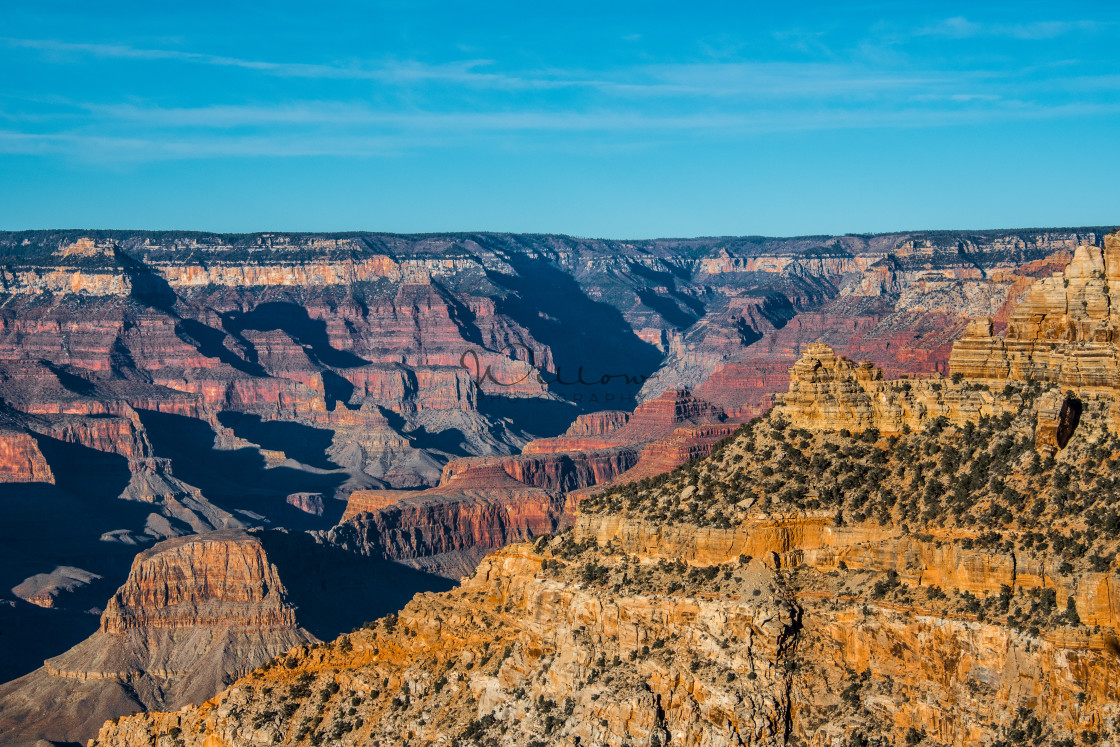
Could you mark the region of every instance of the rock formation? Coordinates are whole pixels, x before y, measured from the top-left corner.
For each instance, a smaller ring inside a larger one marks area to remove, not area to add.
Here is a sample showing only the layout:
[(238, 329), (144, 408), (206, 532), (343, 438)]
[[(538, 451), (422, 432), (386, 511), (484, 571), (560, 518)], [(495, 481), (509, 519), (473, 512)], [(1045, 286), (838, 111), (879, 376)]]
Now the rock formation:
[(50, 572), (32, 575), (10, 590), (15, 596), (29, 603), (46, 608), (54, 608), (59, 602), (59, 597), (67, 594), (87, 585), (92, 581), (101, 578), (96, 574), (73, 566), (60, 566)]
[(67, 741), (92, 736), (103, 720), (150, 708), (173, 708), (208, 697), (233, 680), (293, 646), (314, 639), (298, 625), (285, 588), (258, 538), (243, 533), (215, 532), (196, 537), (186, 537), (162, 542), (136, 556), (127, 581), (108, 602), (97, 633), (68, 651), (45, 661), (43, 668), (0, 687), (0, 721), (7, 744), (32, 743), (39, 738)]
[(36, 441), (28, 433), (10, 429), (0, 430), (0, 482), (39, 482), (54, 483), (54, 476)]
[(339, 525), (329, 534), (332, 543), (372, 556), (401, 561), (410, 565), (454, 578), (469, 574), (478, 560), (488, 551), (564, 527), (572, 520), (574, 503), (594, 489), (616, 482), (627, 482), (664, 472), (690, 459), (706, 456), (713, 444), (733, 431), (735, 426), (721, 423), (723, 412), (686, 391), (670, 391), (622, 416), (613, 411), (580, 417), (563, 436), (529, 442), (520, 456), (455, 459), (445, 466), (439, 486), (421, 491), (366, 490), (352, 492)]
[(487, 460), (464, 467), (451, 463), (443, 481), (437, 487), (421, 491), (359, 491), (351, 494), (343, 522), (329, 533), (329, 541), (334, 545), (369, 556), (401, 561), (418, 568), (454, 578), (470, 573), (477, 561), (487, 552), (510, 543), (555, 531), (565, 520), (565, 499), (561, 491), (538, 488), (512, 478), (500, 463)]
[(929, 422), (942, 417), (953, 423), (976, 422), (982, 417), (998, 416), (1017, 407), (1019, 399), (992, 392), (986, 387), (935, 377), (925, 379), (885, 380), (882, 371), (869, 361), (853, 362), (836, 354), (830, 347), (822, 343), (812, 343), (791, 370), (789, 391), (777, 398), (776, 412), (805, 428), (835, 430), (846, 428), (855, 431), (874, 429), (885, 435), (898, 434), (920, 429)]
[[(828, 290), (821, 305), (789, 295), (797, 313), (756, 324), (741, 316), (729, 316), (718, 338), (700, 323), (673, 345), (665, 365), (647, 384), (642, 396), (653, 396), (667, 387), (688, 386), (738, 419), (758, 415), (772, 404), (771, 395), (785, 387), (785, 373), (811, 342), (823, 342), (852, 359), (872, 359), (889, 377), (947, 371), (952, 342), (974, 317), (993, 316), (1001, 326), (1006, 323), (1007, 311), (1031, 282), (1065, 266), (1076, 247), (1083, 245), (1100, 246), (1104, 232), (1047, 232), (1029, 235), (929, 237), (884, 237), (886, 252), (875, 262), (865, 262), (858, 241), (832, 240), (824, 253), (838, 258), (849, 254), (857, 263), (842, 265), (845, 274), (821, 277), (836, 285), (835, 296)], [(735, 328), (743, 334), (736, 340)]]
[[(588, 426), (596, 421), (589, 416), (575, 422), (563, 436), (533, 440), (524, 446), (523, 455), (594, 450), (622, 446), (637, 446), (669, 435), (679, 426), (690, 423), (703, 423), (725, 420), (725, 414), (717, 407), (685, 390), (666, 390), (657, 397), (642, 403), (623, 421), (612, 414), (600, 415), (596, 418), (609, 418), (617, 423), (611, 427)], [(600, 433), (590, 433), (596, 429)]]
[(1106, 237), (1105, 247), (1079, 246), (1064, 271), (1038, 281), (1031, 286), (1024, 300), (1010, 316), (1004, 337), (993, 337), (991, 327), (982, 320), (970, 325), (965, 336), (954, 349), (950, 370), (969, 378), (994, 382), (1035, 380), (1055, 383), (1063, 389), (1090, 395), (1113, 394), (1120, 384), (1120, 365), (1117, 361), (1116, 328), (1120, 320), (1120, 312), (1113, 309), (1110, 301), (1113, 281), (1120, 288), (1120, 233)]

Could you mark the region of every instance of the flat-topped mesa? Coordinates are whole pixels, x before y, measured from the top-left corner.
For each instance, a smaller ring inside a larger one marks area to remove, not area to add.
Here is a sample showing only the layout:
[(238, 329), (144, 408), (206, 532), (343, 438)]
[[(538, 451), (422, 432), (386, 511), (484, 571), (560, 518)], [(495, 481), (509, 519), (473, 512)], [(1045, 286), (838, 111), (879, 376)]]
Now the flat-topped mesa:
[(81, 681), (116, 680), (131, 682), (146, 707), (180, 704), (209, 696), (228, 682), (290, 647), (314, 639), (299, 626), (283, 585), (259, 538), (237, 531), (226, 530), (166, 540), (137, 555), (127, 579), (107, 603), (98, 632), (68, 651), (45, 662), (43, 671), (54, 677)]
[(937, 376), (926, 379), (885, 380), (881, 370), (868, 361), (856, 363), (836, 353), (830, 346), (820, 343), (811, 343), (791, 370), (789, 391), (777, 397), (776, 411), (798, 427), (814, 430), (841, 430), (862, 431), (874, 428), (884, 435), (900, 434), (908, 429), (919, 429), (926, 423), (942, 416), (953, 422), (977, 421), (984, 416), (996, 416), (1016, 410), (1019, 399), (996, 396), (985, 387), (973, 387)]
[(689, 389), (668, 390), (658, 397), (644, 403), (635, 409), (626, 426), (633, 431), (642, 431), (659, 432), (667, 426), (685, 423), (709, 422), (723, 419), (724, 415), (720, 409), (705, 401), (694, 396)]
[(604, 410), (595, 412), (582, 414), (566, 429), (565, 436), (600, 436), (605, 435), (627, 424), (630, 418), (630, 412), (619, 410)]
[(102, 617), (100, 631), (118, 636), (130, 630), (149, 628), (167, 629), (213, 625), (224, 627), (254, 629), (297, 626), (294, 611), (285, 600), (286, 592), (275, 566), (270, 562), (260, 541), (251, 535), (224, 531), (167, 540), (138, 555), (134, 561), (127, 581), (111, 598)]
[(1039, 381), (1052, 383), (1081, 395), (1114, 396), (1120, 388), (1120, 362), (1118, 354), (1120, 310), (1110, 302), (1113, 291), (1120, 292), (1120, 232), (1105, 237), (1104, 247), (1079, 245), (1064, 271), (1036, 281), (1010, 315), (1004, 338), (993, 336), (991, 325), (980, 319), (970, 324), (965, 334), (954, 346), (950, 361), (950, 372), (979, 381)]

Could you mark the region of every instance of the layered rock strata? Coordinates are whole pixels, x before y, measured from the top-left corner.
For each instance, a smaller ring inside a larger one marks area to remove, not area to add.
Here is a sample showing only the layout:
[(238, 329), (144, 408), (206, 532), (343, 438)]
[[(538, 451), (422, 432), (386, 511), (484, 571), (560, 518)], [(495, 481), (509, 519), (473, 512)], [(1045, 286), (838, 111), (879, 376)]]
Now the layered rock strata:
[(0, 482), (35, 482), (54, 483), (54, 476), (36, 441), (30, 434), (12, 429), (6, 428), (0, 431)]
[(971, 379), (995, 382), (1036, 380), (1054, 383), (1063, 389), (1087, 395), (1114, 394), (1120, 385), (1120, 364), (1117, 360), (1116, 335), (1120, 314), (1111, 303), (1111, 291), (1120, 289), (1120, 233), (1107, 236), (1104, 247), (1080, 246), (1065, 269), (1033, 284), (1022, 302), (1010, 316), (1004, 337), (993, 336), (991, 326), (980, 320), (969, 326), (965, 336), (955, 347), (950, 363), (951, 371)]
[(33, 743), (40, 738), (67, 741), (91, 737), (103, 720), (151, 708), (172, 708), (208, 698), (230, 682), (279, 653), (314, 638), (299, 626), (284, 586), (258, 538), (239, 532), (212, 532), (206, 535), (167, 540), (137, 555), (126, 582), (109, 601), (95, 634), (65, 653), (47, 660), (42, 668), (0, 687), (0, 720), (7, 744)]
[(351, 494), (344, 520), (327, 534), (330, 544), (369, 556), (394, 560), (451, 578), (468, 575), (484, 553), (510, 543), (553, 532), (566, 521), (566, 499), (561, 491), (540, 488), (512, 479), (500, 462), (484, 462), (450, 470), (438, 487), (420, 491), (362, 491)]
[(855, 431), (874, 429), (887, 435), (919, 430), (928, 422), (941, 418), (958, 423), (996, 416), (1015, 410), (1020, 400), (988, 389), (935, 376), (927, 379), (885, 380), (882, 371), (869, 361), (853, 362), (837, 354), (823, 342), (808, 345), (804, 356), (792, 368), (788, 392), (777, 398), (776, 412), (805, 428), (835, 430), (845, 428)]
[(575, 502), (597, 487), (660, 473), (690, 459), (705, 456), (715, 442), (731, 433), (735, 426), (721, 423), (695, 424), (724, 418), (722, 411), (684, 391), (672, 391), (637, 407), (632, 414), (608, 412), (580, 417), (564, 436), (529, 442), (521, 455), (508, 457), (482, 457), (454, 460), (445, 465), (439, 486), (421, 491), (365, 490), (352, 492), (339, 525), (330, 533), (331, 541), (362, 553), (399, 561), (455, 578), (469, 573), (475, 562), (490, 550), (569, 525)]

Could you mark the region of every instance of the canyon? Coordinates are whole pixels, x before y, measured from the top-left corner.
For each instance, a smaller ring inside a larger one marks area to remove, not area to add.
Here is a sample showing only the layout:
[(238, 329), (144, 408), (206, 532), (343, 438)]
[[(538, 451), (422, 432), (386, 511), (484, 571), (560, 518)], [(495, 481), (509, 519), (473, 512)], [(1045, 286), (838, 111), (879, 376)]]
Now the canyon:
[[(1104, 228), (764, 239), (755, 237), (625, 242), (497, 234), (432, 236), (263, 234), (228, 236), (182, 232), (28, 232), (0, 234), (0, 379), (4, 425), (0, 432), (0, 489), (9, 511), (0, 561), (3, 577), (0, 629), (9, 650), (2, 679), (13, 680), (0, 695), (0, 713), (27, 739), (86, 740), (106, 718), (200, 702), (296, 643), (291, 677), (339, 633), (403, 607), (412, 596), (451, 609), (510, 563), (508, 606), (538, 593), (523, 573), (524, 543), (551, 536), (618, 545), (621, 537), (589, 527), (583, 505), (605, 491), (625, 491), (719, 454), (744, 423), (771, 410), (821, 439), (838, 427), (907, 439), (942, 416), (954, 427), (1015, 414), (1027, 398), (1022, 381), (1052, 381), (1060, 390), (1038, 394), (1036, 443), (1061, 458), (1066, 441), (1110, 399), (1112, 328), (1106, 298), (1119, 244)], [(152, 557), (164, 557), (150, 573), (172, 585), (242, 588), (252, 613), (236, 612), (234, 597), (188, 604), (180, 619), (142, 590)], [(223, 657), (204, 661), (206, 677), (172, 663), (221, 637), (219, 620), (250, 614)], [(233, 563), (174, 559), (206, 537), (213, 553), (265, 553), (245, 568), (252, 594)], [(798, 596), (768, 595), (734, 613), (759, 622), (793, 614)], [(780, 582), (783, 565), (750, 561), (741, 575), (762, 590)], [(83, 713), (48, 721), (43, 706), (62, 697)], [(790, 708), (777, 699), (761, 719), (780, 732)], [(777, 651), (799, 623), (791, 620), (758, 645)], [(122, 615), (135, 622), (130, 643), (118, 642)], [(654, 615), (635, 597), (622, 615)], [(657, 700), (633, 678), (635, 703)], [(1084, 409), (1075, 425), (1067, 388)], [(554, 555), (536, 547), (529, 568)], [(167, 644), (161, 630), (190, 630)], [(650, 545), (638, 557), (665, 559)], [(112, 666), (93, 652), (115, 650)], [(520, 662), (527, 676), (540, 657)]]
[[(892, 377), (871, 361), (853, 362), (819, 340), (805, 347), (774, 407), (711, 446), (707, 455), (635, 481), (613, 481), (579, 499), (570, 527), (495, 550), (456, 589), (418, 595), (402, 609), (331, 641), (296, 646), (203, 703), (107, 722), (92, 744), (137, 747), (166, 739), (181, 745), (350, 744), (489, 744), (910, 745), (1115, 744), (1120, 726), (1120, 606), (1117, 601), (1119, 435), (1115, 367), (1120, 349), (1107, 335), (1117, 234), (1098, 246), (1078, 246), (1059, 273), (1035, 280), (1006, 312), (1002, 335), (983, 314), (949, 350), (947, 375)], [(624, 417), (580, 420), (570, 438), (606, 439), (624, 427)]]

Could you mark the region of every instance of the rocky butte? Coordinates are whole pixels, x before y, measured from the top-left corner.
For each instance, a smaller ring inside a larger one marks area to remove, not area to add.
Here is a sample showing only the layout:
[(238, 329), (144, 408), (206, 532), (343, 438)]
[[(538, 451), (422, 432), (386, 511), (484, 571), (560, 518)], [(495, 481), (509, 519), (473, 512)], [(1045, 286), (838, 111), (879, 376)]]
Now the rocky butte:
[(286, 590), (259, 539), (241, 532), (222, 531), (164, 541), (136, 556), (127, 580), (108, 602), (96, 633), (70, 650), (46, 661), (42, 668), (0, 687), (0, 726), (6, 744), (33, 743), (40, 736), (65, 742), (79, 734), (92, 734), (105, 719), (151, 708), (174, 708), (204, 698), (278, 654), (298, 644), (317, 640), (298, 625)]
[[(1116, 380), (1106, 376), (1120, 351), (1108, 331), (1116, 235), (1100, 246), (1077, 247), (1061, 275), (1022, 285), (1024, 301), (1011, 304), (1002, 336), (981, 320), (950, 350), (948, 376), (889, 378), (874, 364), (854, 363), (826, 344), (808, 346), (787, 375), (787, 390), (769, 412), (739, 427), (706, 455), (655, 476), (615, 484), (580, 500), (571, 529), (508, 546), (486, 556), (457, 589), (418, 596), (402, 609), (328, 643), (298, 645), (204, 702), (176, 710), (135, 715), (105, 724), (93, 744), (126, 747), (167, 743), (206, 747), (285, 744), (489, 744), (908, 745), (1116, 744), (1120, 736), (1120, 610), (1117, 565), (1120, 486)], [(916, 246), (907, 261), (884, 267), (876, 282), (890, 285), (939, 248)], [(580, 437), (618, 430), (618, 421), (579, 423)]]

